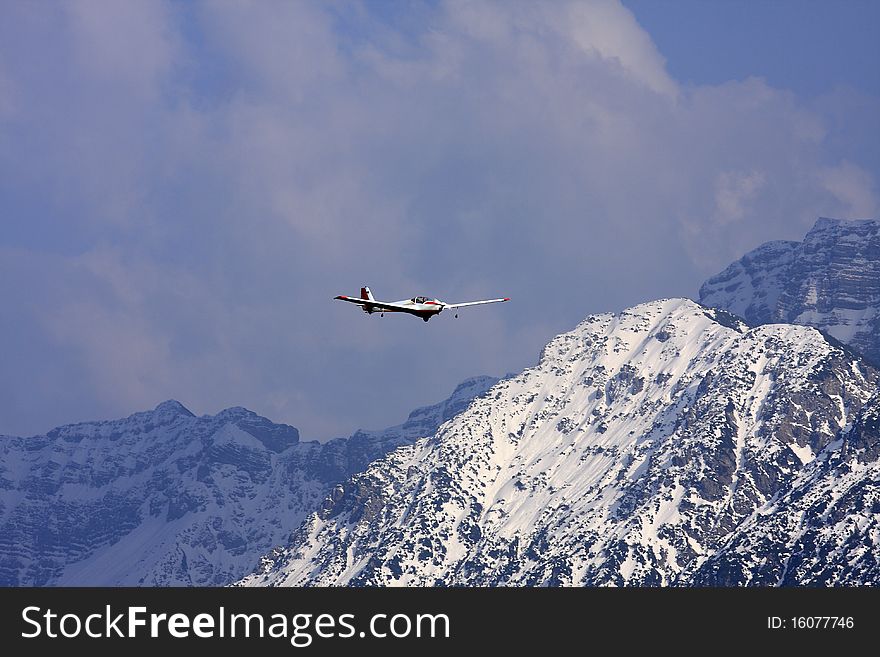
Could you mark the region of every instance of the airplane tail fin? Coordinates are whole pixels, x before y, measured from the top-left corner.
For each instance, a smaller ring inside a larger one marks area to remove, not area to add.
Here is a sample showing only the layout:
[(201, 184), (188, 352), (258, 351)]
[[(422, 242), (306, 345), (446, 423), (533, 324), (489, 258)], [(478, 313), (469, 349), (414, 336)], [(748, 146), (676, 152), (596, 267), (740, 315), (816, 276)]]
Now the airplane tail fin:
[(361, 298), (366, 300), (373, 301), (375, 300), (371, 291), (369, 287), (365, 286), (361, 288), (361, 295), (360, 293)]

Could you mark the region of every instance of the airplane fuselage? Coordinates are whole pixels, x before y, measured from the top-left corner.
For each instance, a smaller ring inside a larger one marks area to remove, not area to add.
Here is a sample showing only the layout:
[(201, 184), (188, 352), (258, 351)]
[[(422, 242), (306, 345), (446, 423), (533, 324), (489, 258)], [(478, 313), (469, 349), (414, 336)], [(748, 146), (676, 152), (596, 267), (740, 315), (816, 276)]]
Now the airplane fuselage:
[(411, 314), (427, 321), (432, 317), (442, 312), (445, 305), (441, 300), (421, 296), (408, 299), (392, 302), (393, 308), (373, 306), (368, 302), (363, 304), (363, 309), (367, 314), (393, 312), (401, 312)]

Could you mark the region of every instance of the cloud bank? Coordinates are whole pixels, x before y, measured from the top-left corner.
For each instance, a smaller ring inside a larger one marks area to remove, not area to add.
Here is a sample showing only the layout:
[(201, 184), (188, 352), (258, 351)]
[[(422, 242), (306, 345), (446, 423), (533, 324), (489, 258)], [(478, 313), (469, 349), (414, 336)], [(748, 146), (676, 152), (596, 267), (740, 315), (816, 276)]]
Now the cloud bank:
[[(877, 133), (877, 115), (859, 108), (878, 101), (837, 92), (809, 104), (754, 77), (713, 86), (683, 86), (668, 75), (662, 55), (630, 11), (617, 2), (453, 2), (380, 7), (374, 3), (130, 3), (12, 4), (0, 26), (0, 183), (4, 229), (0, 238), (0, 333), (5, 353), (0, 391), (0, 432), (31, 434), (63, 422), (122, 415), (174, 396), (199, 413), (239, 404), (299, 427), (307, 440), (392, 424), (413, 407), (442, 398), (464, 376), (512, 371), (534, 362), (543, 343), (591, 312), (613, 310), (659, 296), (694, 295), (700, 280), (764, 240), (800, 238), (817, 216), (877, 216), (876, 171), (859, 135)], [(419, 323), (409, 317), (366, 317), (330, 299), (367, 283), (381, 299), (425, 293), (452, 301), (503, 295), (513, 303)], [(854, 121), (840, 121), (852, 104)]]

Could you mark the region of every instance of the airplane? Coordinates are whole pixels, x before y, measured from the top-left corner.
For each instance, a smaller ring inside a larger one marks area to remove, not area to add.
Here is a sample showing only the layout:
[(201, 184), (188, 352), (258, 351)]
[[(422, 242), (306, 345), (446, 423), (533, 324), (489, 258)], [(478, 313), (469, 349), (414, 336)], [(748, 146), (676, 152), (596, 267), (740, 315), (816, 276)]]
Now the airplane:
[[(355, 297), (340, 295), (333, 299), (346, 301), (359, 305), (368, 314), (379, 312), (383, 317), (385, 313), (399, 312), (406, 313), (422, 318), (426, 322), (446, 309), (457, 309), (463, 307), (510, 301), (510, 298), (502, 298), (450, 304), (438, 299), (431, 299), (425, 296), (418, 296), (408, 299), (392, 302), (377, 301), (368, 287), (361, 287), (360, 297)], [(458, 317), (457, 311), (454, 317)]]

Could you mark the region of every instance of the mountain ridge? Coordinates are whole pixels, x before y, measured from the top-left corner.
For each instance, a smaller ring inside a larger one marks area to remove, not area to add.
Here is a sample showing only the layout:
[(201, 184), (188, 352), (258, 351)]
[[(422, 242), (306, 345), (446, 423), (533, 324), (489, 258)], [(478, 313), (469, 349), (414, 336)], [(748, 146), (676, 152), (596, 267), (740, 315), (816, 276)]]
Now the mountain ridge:
[(388, 451), (434, 431), (498, 379), (491, 377), (473, 377), (462, 382), (447, 400), (414, 410), (404, 423), (379, 431), (358, 431), (348, 439), (302, 442), (295, 426), (276, 424), (243, 407), (231, 407), (213, 415), (196, 416), (176, 400), (166, 400), (151, 411), (141, 411), (122, 419), (68, 424), (31, 438), (0, 436), (0, 585), (222, 585), (236, 580), (251, 570), (260, 555), (286, 540), (287, 534), (326, 498), (333, 486)]
[[(767, 513), (787, 527), (786, 509), (772, 509), (773, 500), (797, 490), (829, 457), (840, 456), (839, 470), (823, 475), (834, 489), (855, 456), (843, 457), (849, 429), (876, 401), (878, 371), (827, 342), (817, 329), (791, 325), (748, 327), (745, 323), (686, 299), (652, 301), (615, 314), (594, 315), (549, 342), (536, 366), (497, 384), (436, 434), (390, 453), (333, 490), (333, 495), (292, 534), (290, 544), (265, 556), (259, 570), (241, 581), (241, 585), (469, 586), (749, 584), (749, 570), (706, 566), (714, 555), (738, 555), (759, 536), (766, 540), (767, 558), (789, 539), (781, 529), (747, 533), (749, 519)], [(865, 492), (860, 499), (869, 510), (878, 498), (876, 454), (854, 475)], [(816, 560), (791, 571), (792, 584), (831, 584), (848, 581), (845, 567), (817, 582), (808, 575)], [(854, 549), (876, 549), (870, 531)], [(860, 577), (876, 583), (880, 575), (871, 568)]]

